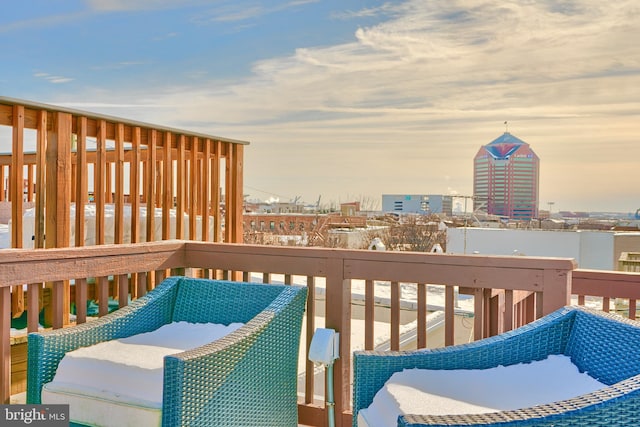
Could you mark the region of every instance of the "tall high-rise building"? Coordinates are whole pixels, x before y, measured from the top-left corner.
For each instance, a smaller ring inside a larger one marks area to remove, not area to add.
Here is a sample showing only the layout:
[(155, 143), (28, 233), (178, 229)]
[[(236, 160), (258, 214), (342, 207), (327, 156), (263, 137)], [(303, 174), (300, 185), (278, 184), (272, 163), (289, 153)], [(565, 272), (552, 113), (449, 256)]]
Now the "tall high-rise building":
[(527, 143), (506, 132), (488, 144), (481, 147), (474, 158), (474, 209), (480, 209), (492, 214), (515, 219), (526, 220), (538, 217), (539, 199), (539, 158), (533, 151)]

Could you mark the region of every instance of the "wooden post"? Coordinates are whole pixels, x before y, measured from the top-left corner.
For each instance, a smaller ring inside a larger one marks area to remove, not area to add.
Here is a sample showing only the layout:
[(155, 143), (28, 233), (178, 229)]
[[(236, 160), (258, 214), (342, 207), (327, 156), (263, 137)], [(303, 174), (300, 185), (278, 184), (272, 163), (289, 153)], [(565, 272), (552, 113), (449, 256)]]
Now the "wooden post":
[(114, 236), (114, 244), (120, 244), (124, 242), (124, 125), (121, 123), (117, 123), (115, 129), (115, 189)]
[(571, 293), (572, 271), (570, 270), (558, 270), (544, 269), (544, 290), (542, 296), (542, 310), (541, 315), (544, 316), (553, 312), (554, 311), (570, 304)]
[(197, 173), (198, 151), (198, 137), (192, 137), (190, 163), (189, 196), (189, 240), (196, 240), (196, 219), (197, 211), (196, 207), (198, 202), (197, 183), (198, 178)]
[(46, 161), (47, 139), (47, 122), (48, 116), (46, 111), (38, 110), (37, 133), (36, 164), (36, 183), (35, 206), (35, 225), (34, 248), (44, 248), (45, 232), (45, 203), (46, 181)]
[(373, 280), (366, 280), (365, 285), (365, 350), (373, 350), (375, 341), (374, 336), (375, 307), (375, 289)]
[(148, 151), (146, 171), (147, 175), (146, 184), (147, 182), (146, 196), (147, 218), (146, 224), (147, 228), (146, 233), (146, 240), (150, 242), (155, 240), (155, 211), (156, 189), (157, 157), (157, 131), (151, 129), (148, 144)]
[(140, 169), (141, 153), (140, 149), (141, 139), (141, 129), (137, 126), (133, 128), (132, 139), (132, 144), (130, 166), (130, 186), (129, 190), (130, 194), (131, 216), (131, 242), (134, 243), (139, 242), (140, 226)]
[[(305, 349), (307, 349), (307, 357), (315, 329), (315, 305), (316, 301), (315, 290), (315, 276), (307, 276), (306, 281), (308, 293), (306, 307), (306, 336)], [(306, 362), (305, 375), (305, 396), (304, 403), (309, 404), (314, 403), (315, 369), (314, 363), (305, 357)]]
[(95, 172), (94, 189), (94, 195), (96, 206), (96, 228), (95, 232), (96, 240), (96, 244), (101, 245), (105, 244), (105, 218), (104, 214), (106, 193), (105, 195), (106, 186), (105, 184), (106, 170), (108, 165), (106, 161), (106, 120), (99, 120), (97, 124), (97, 146)]
[[(46, 185), (46, 235), (45, 244), (46, 248), (68, 247), (70, 236), (71, 168), (72, 117), (70, 113), (57, 112), (53, 113), (53, 122), (49, 135), (46, 155), (48, 163)], [(54, 328), (59, 328), (69, 322), (69, 282), (54, 283), (52, 297), (52, 309), (53, 313), (52, 324)]]
[(393, 281), (390, 282), (391, 290), (390, 313), (390, 325), (391, 329), (390, 334), (390, 348), (392, 351), (396, 351), (400, 349), (400, 334), (399, 330), (400, 326), (400, 286), (399, 282)]
[(236, 144), (226, 144), (227, 153), (226, 160), (226, 170), (225, 185), (226, 189), (225, 200), (225, 207), (226, 211), (225, 222), (225, 242), (242, 243), (243, 239), (242, 221), (243, 199), (243, 182), (242, 178), (243, 172), (243, 147)]
[[(132, 139), (131, 154), (129, 166), (130, 174), (130, 184), (129, 188), (131, 212), (131, 243), (136, 243), (140, 241), (140, 207), (141, 203), (140, 196), (140, 187), (141, 141), (141, 127), (135, 126), (132, 130)], [(139, 283), (141, 280), (141, 273), (134, 273), (131, 277), (131, 286), (130, 290), (132, 299), (138, 298)]]
[[(0, 341), (0, 353), (2, 360), (0, 371), (0, 403), (9, 405), (11, 393), (11, 355), (10, 332), (11, 322), (7, 315), (0, 316), (0, 337), (3, 337)], [(0, 313), (8, 313), (11, 307), (11, 292), (9, 287), (0, 287)]]
[(13, 120), (12, 153), (10, 173), (10, 196), (12, 212), (11, 246), (15, 248), (23, 248), (23, 202), (24, 174), (23, 170), (24, 164), (24, 107), (20, 105), (13, 105)]
[(445, 288), (445, 346), (450, 346), (454, 344), (455, 338), (454, 324), (455, 316), (455, 297), (454, 286), (450, 285), (446, 285)]
[(231, 149), (230, 151), (230, 144), (225, 144), (226, 157), (225, 158), (225, 192), (224, 196), (225, 216), (225, 220), (224, 241), (228, 243), (232, 242), (233, 214), (232, 216), (233, 206), (231, 195), (233, 186), (232, 185), (232, 178), (234, 169), (233, 166), (233, 154)]
[(243, 243), (243, 203), (244, 199), (243, 192), (243, 152), (244, 146), (237, 144), (233, 144), (231, 148), (234, 154), (233, 159), (234, 164), (232, 177), (232, 192), (230, 197), (232, 197), (233, 209), (232, 234), (232, 242), (237, 243)]
[(172, 159), (172, 134), (169, 132), (165, 132), (163, 152), (164, 156), (163, 171), (163, 196), (162, 200), (163, 222), (162, 236), (163, 240), (171, 239), (170, 226), (171, 222), (170, 217), (170, 209), (173, 208), (173, 189), (172, 168), (173, 164)]
[(84, 246), (85, 238), (85, 229), (84, 225), (85, 213), (85, 205), (88, 197), (87, 190), (87, 156), (86, 150), (87, 120), (86, 116), (77, 118), (77, 138), (76, 161), (76, 180), (77, 180), (75, 197), (76, 203), (75, 226), (75, 246)]
[(344, 278), (344, 260), (340, 258), (328, 258), (327, 263), (326, 290), (326, 328), (333, 329), (340, 333), (340, 358), (335, 361), (333, 378), (334, 382), (335, 412), (335, 427), (343, 427), (343, 412), (350, 408), (350, 376), (351, 354), (350, 343), (351, 295), (351, 281)]
[[(13, 105), (13, 139), (11, 170), (10, 183), (12, 218), (11, 237), (11, 247), (16, 248), (23, 248), (23, 226), (24, 168), (24, 106), (18, 105)], [(14, 286), (12, 291), (11, 306), (12, 317), (18, 317), (24, 312), (25, 308), (24, 294), (22, 286)]]
[(177, 166), (176, 170), (177, 176), (176, 182), (177, 186), (176, 189), (176, 239), (184, 239), (184, 223), (185, 201), (186, 179), (185, 165), (186, 159), (185, 160), (186, 150), (186, 138), (184, 135), (180, 135), (177, 142)]
[[(158, 134), (156, 130), (152, 129), (149, 136), (148, 143), (147, 172), (147, 230), (147, 242), (155, 241), (155, 212), (157, 192), (158, 156)], [(155, 272), (151, 271), (147, 273), (146, 282), (146, 290), (154, 289), (156, 281)], [(139, 294), (144, 295), (142, 287), (139, 287)]]
[(221, 187), (220, 178), (220, 159), (221, 145), (220, 141), (214, 141), (211, 174), (211, 186), (212, 196), (211, 200), (212, 208), (212, 214), (214, 218), (214, 223), (213, 242), (221, 242), (221, 225), (220, 202), (220, 191)]
[(203, 185), (202, 190), (202, 241), (209, 241), (210, 226), (209, 223), (210, 214), (211, 186), (210, 172), (211, 160), (211, 140), (207, 138), (204, 142), (204, 149), (202, 165), (203, 167), (201, 180)]
[(427, 324), (426, 320), (427, 312), (427, 284), (423, 283), (419, 283), (417, 286), (417, 346), (418, 349), (426, 348), (427, 344)]

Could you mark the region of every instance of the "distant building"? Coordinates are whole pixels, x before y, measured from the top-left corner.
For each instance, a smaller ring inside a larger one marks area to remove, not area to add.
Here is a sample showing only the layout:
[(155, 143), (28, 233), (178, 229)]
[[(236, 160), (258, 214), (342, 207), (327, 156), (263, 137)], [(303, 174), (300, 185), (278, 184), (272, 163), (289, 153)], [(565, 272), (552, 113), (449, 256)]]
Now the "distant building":
[(528, 144), (507, 132), (490, 143), (481, 147), (474, 159), (474, 210), (481, 210), (491, 214), (518, 220), (528, 220), (538, 217), (539, 199), (539, 159)]
[(388, 195), (382, 194), (382, 210), (386, 213), (402, 213), (421, 214), (425, 215), (432, 214), (443, 214), (447, 216), (452, 216), (453, 201), (453, 197), (448, 195)]
[(475, 227), (463, 228), (447, 228), (447, 241), (446, 252), (453, 254), (470, 254), (507, 256), (514, 255), (573, 258), (581, 269), (608, 270), (614, 271), (619, 269), (618, 261), (625, 252), (636, 252), (640, 245), (640, 232), (625, 232), (581, 230), (561, 230), (492, 229)]

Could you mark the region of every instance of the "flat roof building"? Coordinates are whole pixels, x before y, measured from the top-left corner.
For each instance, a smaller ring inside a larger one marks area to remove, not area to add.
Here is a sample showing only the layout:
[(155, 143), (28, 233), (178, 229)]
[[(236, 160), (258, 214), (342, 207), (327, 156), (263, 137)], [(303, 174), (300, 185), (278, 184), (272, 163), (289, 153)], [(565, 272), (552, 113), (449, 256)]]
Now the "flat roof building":
[(443, 214), (452, 217), (453, 197), (449, 195), (401, 195), (397, 194), (393, 195), (387, 194), (382, 194), (382, 210), (386, 213), (402, 213), (421, 214), (425, 215), (432, 214)]

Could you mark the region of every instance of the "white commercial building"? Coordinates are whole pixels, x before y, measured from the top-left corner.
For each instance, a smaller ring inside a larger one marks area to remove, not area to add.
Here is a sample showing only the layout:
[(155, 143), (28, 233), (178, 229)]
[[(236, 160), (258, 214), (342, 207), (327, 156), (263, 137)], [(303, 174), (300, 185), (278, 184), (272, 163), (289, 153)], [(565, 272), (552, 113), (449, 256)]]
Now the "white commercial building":
[(463, 227), (461, 228), (448, 228), (447, 233), (447, 253), (460, 254), (507, 255), (517, 255), (574, 258), (581, 269), (611, 270), (618, 270), (617, 265), (622, 252), (640, 252), (640, 232), (589, 231), (585, 230), (569, 231), (551, 231)]

